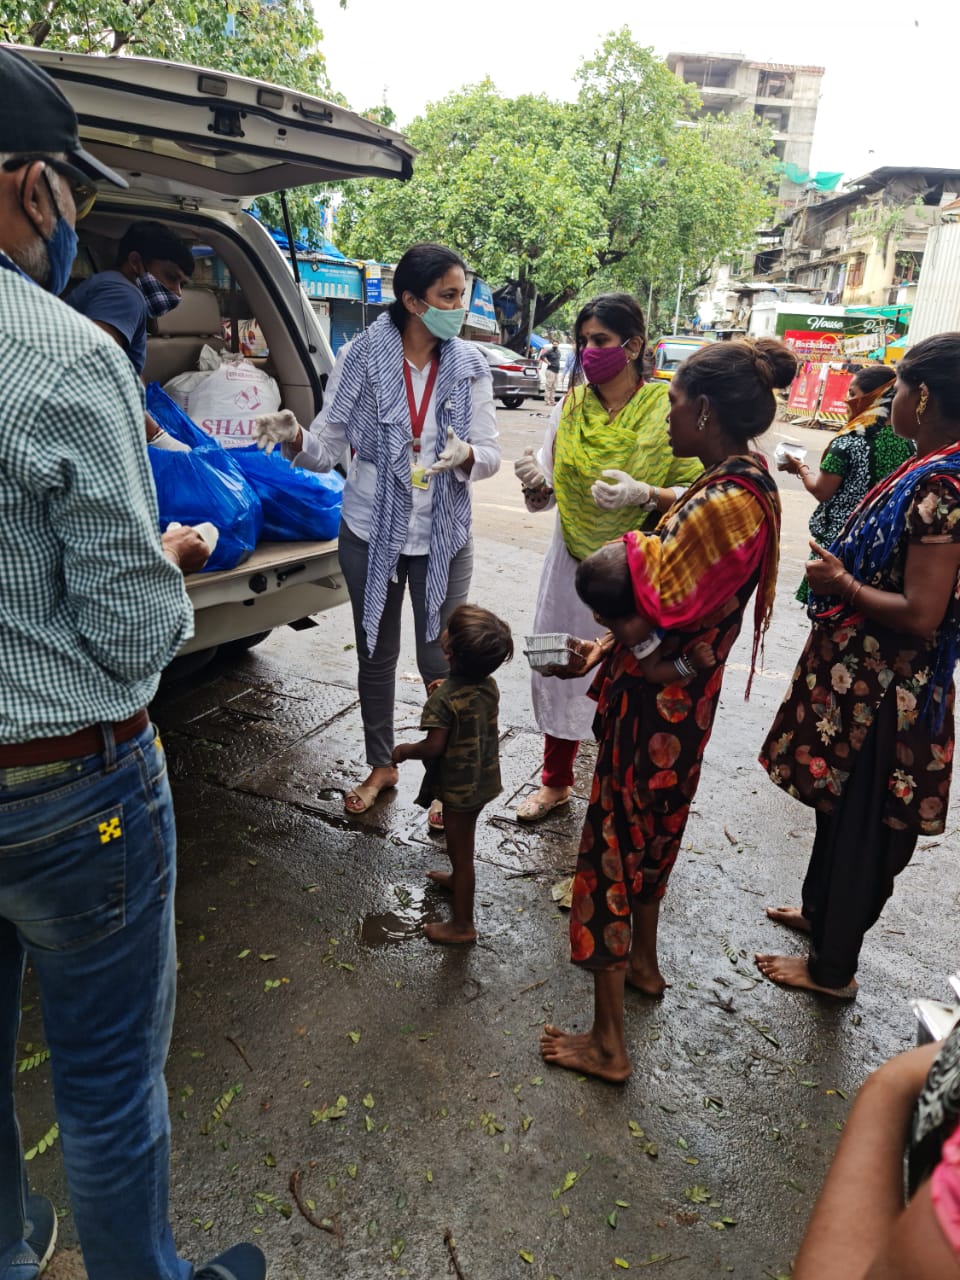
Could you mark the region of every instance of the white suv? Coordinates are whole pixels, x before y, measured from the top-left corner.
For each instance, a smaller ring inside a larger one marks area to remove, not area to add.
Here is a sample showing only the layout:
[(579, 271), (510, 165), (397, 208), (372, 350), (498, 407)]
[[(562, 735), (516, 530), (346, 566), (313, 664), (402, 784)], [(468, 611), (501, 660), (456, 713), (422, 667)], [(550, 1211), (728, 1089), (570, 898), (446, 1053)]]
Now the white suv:
[[(122, 232), (135, 220), (156, 219), (178, 232), (194, 249), (195, 271), (181, 306), (164, 318), (149, 339), (145, 376), (162, 382), (195, 366), (201, 346), (237, 342), (238, 321), (255, 319), (270, 354), (257, 360), (279, 383), (283, 405), (308, 424), (321, 407), (323, 380), (333, 367), (333, 353), (293, 269), (265, 227), (244, 211), (258, 196), (306, 184), (327, 183), (354, 176), (410, 177), (414, 151), (400, 135), (339, 106), (303, 93), (221, 72), (133, 57), (98, 57), (18, 46), (17, 51), (44, 68), (57, 81), (77, 112), (82, 145), (129, 181), (128, 191), (102, 190), (91, 214), (77, 225), (81, 244), (74, 277), (112, 267)], [(194, 575), (187, 581), (196, 614), (196, 633), (183, 652), (257, 635), (345, 600), (334, 543), (261, 544), (241, 567), (225, 572)]]

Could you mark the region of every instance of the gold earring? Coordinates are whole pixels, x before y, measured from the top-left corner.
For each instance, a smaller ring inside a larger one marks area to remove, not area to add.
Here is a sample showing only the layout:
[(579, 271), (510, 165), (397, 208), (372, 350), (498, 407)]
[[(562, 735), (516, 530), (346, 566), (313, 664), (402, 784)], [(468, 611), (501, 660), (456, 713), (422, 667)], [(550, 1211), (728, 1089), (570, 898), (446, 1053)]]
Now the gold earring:
[(704, 409), (697, 421), (696, 427), (697, 431), (702, 432), (705, 428), (709, 419), (709, 409)]
[(918, 426), (922, 425), (921, 420), (922, 416), (926, 409), (928, 401), (928, 390), (925, 386), (921, 388), (919, 403), (916, 410), (916, 421)]

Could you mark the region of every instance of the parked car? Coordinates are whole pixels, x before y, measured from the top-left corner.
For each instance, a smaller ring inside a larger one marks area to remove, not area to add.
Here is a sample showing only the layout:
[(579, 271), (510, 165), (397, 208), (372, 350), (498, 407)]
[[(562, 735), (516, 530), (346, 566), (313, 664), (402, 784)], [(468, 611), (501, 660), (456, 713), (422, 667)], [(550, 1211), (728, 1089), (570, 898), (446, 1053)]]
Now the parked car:
[[(77, 111), (82, 145), (129, 180), (127, 190), (100, 189), (94, 211), (77, 226), (80, 244), (72, 282), (113, 265), (120, 238), (132, 221), (154, 218), (172, 227), (192, 246), (196, 268), (179, 307), (158, 321), (148, 340), (144, 378), (164, 384), (176, 375), (196, 368), (202, 346), (240, 348), (240, 333), (230, 322), (236, 316), (255, 321), (269, 354), (252, 359), (278, 382), (283, 405), (308, 424), (322, 406), (322, 385), (333, 366), (333, 354), (307, 297), (266, 227), (244, 210), (260, 195), (306, 184), (335, 182), (348, 177), (409, 178), (414, 151), (401, 135), (339, 106), (304, 93), (226, 73), (136, 57), (106, 58), (23, 46), (18, 51), (50, 73)], [(276, 626), (293, 623), (346, 600), (335, 540), (323, 542), (261, 543), (246, 562), (231, 570), (188, 576), (186, 583), (195, 613), (195, 634), (182, 653), (255, 643)]]
[[(569, 386), (569, 379), (573, 364), (573, 358), (575, 351), (573, 344), (561, 343), (559, 347), (560, 359), (560, 368), (555, 389), (556, 393), (565, 393)], [(541, 397), (545, 394), (545, 366), (538, 361), (539, 393)], [(543, 349), (539, 353), (542, 358)]]
[(710, 343), (712, 339), (690, 335), (672, 335), (661, 338), (654, 346), (654, 358), (653, 379), (670, 381), (682, 362), (694, 351)]
[(518, 409), (525, 399), (540, 397), (541, 393), (536, 362), (521, 356), (499, 344), (484, 342), (472, 342), (476, 349), (482, 353), (489, 363), (493, 380), (493, 395), (509, 409)]

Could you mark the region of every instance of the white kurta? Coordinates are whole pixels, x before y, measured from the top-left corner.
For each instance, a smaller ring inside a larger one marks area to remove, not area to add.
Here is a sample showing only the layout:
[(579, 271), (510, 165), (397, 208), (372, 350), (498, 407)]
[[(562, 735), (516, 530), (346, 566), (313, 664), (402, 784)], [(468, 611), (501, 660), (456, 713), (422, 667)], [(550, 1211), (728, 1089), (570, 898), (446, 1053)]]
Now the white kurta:
[[(578, 562), (570, 555), (563, 538), (559, 516), (556, 512), (553, 536), (545, 558), (539, 586), (534, 625), (534, 633), (566, 632), (579, 638), (593, 639), (600, 631), (591, 611), (580, 599), (575, 590), (575, 575)], [(558, 738), (577, 741), (592, 738), (592, 724), (597, 704), (585, 695), (594, 677), (594, 671), (577, 680), (563, 680), (531, 672), (532, 703), (537, 726), (545, 733)], [(537, 456), (537, 461), (548, 483), (552, 485), (554, 444), (562, 408), (562, 401), (551, 414), (542, 447)]]

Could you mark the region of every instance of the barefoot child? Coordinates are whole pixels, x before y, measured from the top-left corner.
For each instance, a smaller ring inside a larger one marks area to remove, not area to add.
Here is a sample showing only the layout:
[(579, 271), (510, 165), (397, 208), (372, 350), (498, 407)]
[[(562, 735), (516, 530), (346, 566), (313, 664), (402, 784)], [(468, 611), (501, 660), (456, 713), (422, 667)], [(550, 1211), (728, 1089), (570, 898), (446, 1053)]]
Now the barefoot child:
[(474, 923), (474, 843), (476, 822), (482, 807), (502, 791), (498, 749), (498, 688), (491, 674), (514, 654), (510, 628), (488, 610), (465, 604), (452, 611), (440, 641), (450, 666), (450, 676), (431, 692), (422, 712), (420, 728), (428, 732), (421, 742), (396, 745), (391, 760), (396, 765), (413, 758), (425, 761), (425, 777), (416, 802), (427, 809), (435, 799), (443, 802), (445, 832), (452, 873), (431, 871), (428, 878), (453, 892), (453, 917), (450, 922), (424, 925), (424, 933), (431, 942), (469, 944), (477, 939)]

